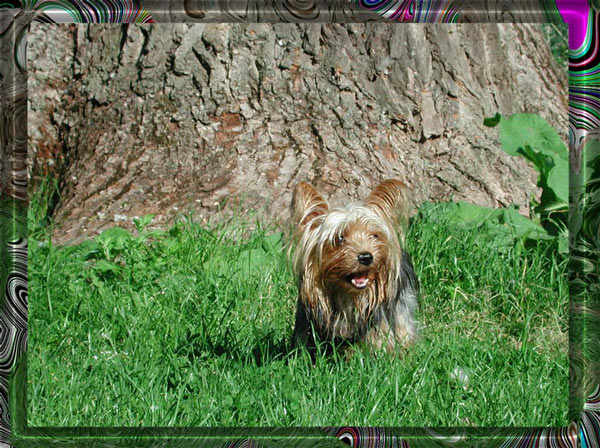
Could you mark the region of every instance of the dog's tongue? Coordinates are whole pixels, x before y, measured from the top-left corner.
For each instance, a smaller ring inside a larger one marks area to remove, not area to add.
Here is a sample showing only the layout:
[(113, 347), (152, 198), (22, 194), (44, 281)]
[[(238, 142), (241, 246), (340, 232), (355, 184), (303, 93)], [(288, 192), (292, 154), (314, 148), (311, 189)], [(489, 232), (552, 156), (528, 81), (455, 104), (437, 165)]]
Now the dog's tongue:
[(359, 289), (362, 289), (366, 287), (368, 283), (368, 278), (367, 274), (357, 274), (353, 277), (352, 277), (351, 281), (354, 286)]

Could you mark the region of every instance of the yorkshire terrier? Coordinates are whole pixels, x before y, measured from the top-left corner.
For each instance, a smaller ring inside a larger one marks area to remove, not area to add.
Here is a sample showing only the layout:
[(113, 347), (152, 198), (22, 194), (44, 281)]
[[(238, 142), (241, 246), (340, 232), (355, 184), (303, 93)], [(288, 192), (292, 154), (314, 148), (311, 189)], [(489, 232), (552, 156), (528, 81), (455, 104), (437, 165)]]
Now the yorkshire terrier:
[(363, 202), (330, 209), (327, 201), (310, 185), (304, 182), (299, 183), (294, 191), (291, 208), (293, 224), (296, 228), (292, 264), (298, 281), (299, 299), (297, 303), (293, 343), (315, 348), (314, 337), (345, 349), (354, 344), (361, 343), (378, 350), (382, 347), (392, 352), (413, 342), (417, 332), (415, 317), (419, 284), (410, 257), (401, 247), (404, 237), (401, 227), (407, 220), (407, 187), (399, 180), (386, 180), (376, 187)]

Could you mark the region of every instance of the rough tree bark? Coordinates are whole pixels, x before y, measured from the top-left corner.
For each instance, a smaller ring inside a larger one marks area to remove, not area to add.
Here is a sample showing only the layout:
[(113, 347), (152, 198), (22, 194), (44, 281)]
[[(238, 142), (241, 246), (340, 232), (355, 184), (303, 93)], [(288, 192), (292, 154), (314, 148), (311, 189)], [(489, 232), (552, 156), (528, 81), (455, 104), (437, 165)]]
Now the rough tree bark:
[(164, 227), (178, 215), (190, 211), (197, 219), (256, 209), (265, 220), (286, 219), (293, 185), (300, 180), (310, 181), (334, 200), (361, 197), (378, 181), (389, 176), (403, 179), (413, 188), (415, 201), (461, 199), (488, 206), (505, 206), (515, 202), (527, 214), (530, 195), (536, 193), (535, 174), (525, 162), (505, 155), (500, 149), (496, 130), (483, 127), (483, 119), (498, 112), (507, 115), (518, 112), (539, 113), (566, 136), (567, 75), (557, 67), (537, 26), (485, 24), (445, 25), (404, 25), (374, 23), (334, 25), (308, 24), (218, 24), (51, 26), (34, 24), (29, 35), (29, 150), (36, 174), (48, 172), (60, 178), (61, 199), (53, 213), (56, 243), (74, 242), (116, 224), (128, 227), (133, 217), (155, 213), (154, 226)]

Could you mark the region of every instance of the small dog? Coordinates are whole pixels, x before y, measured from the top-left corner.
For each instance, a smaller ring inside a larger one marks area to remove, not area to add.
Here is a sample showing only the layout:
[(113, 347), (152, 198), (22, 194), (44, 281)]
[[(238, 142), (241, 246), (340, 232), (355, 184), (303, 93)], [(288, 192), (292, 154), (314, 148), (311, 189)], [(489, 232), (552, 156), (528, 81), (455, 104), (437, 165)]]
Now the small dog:
[(330, 342), (345, 349), (351, 344), (362, 343), (377, 350), (383, 346), (392, 353), (398, 347), (406, 347), (415, 339), (417, 331), (414, 315), (416, 309), (419, 286), (409, 255), (401, 249), (402, 233), (399, 229), (407, 218), (407, 187), (399, 180), (386, 180), (376, 187), (362, 203), (331, 209), (325, 199), (309, 184), (302, 182), (295, 187), (291, 209), (293, 223), (296, 227), (292, 265), (298, 280), (299, 298), (297, 305), (293, 341), (314, 348), (313, 333), (321, 340)]

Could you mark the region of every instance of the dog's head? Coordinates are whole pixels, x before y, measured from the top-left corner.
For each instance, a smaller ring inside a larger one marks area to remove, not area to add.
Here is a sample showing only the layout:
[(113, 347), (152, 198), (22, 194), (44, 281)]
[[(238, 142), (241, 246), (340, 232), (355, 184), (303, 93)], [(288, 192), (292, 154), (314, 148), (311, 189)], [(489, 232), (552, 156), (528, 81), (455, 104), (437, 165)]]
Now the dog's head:
[[(336, 291), (349, 295), (359, 295), (369, 289), (391, 287), (400, 268), (401, 252), (400, 244), (402, 221), (406, 217), (407, 189), (403, 183), (397, 180), (386, 180), (376, 187), (361, 203), (330, 209), (326, 200), (309, 184), (302, 182), (295, 189), (292, 204), (292, 218), (297, 228), (296, 248), (293, 262), (296, 273), (300, 276), (309, 276), (329, 291)], [(386, 294), (368, 294), (372, 296), (379, 297)]]

